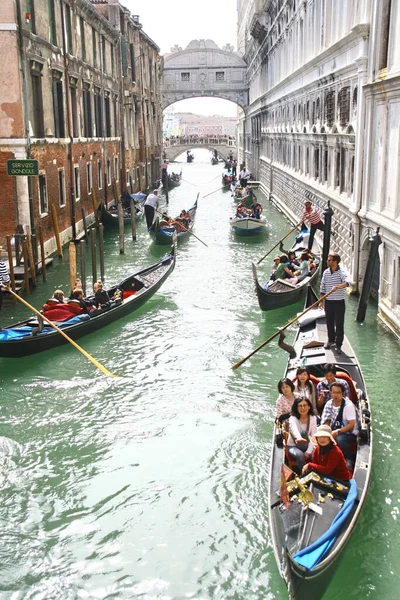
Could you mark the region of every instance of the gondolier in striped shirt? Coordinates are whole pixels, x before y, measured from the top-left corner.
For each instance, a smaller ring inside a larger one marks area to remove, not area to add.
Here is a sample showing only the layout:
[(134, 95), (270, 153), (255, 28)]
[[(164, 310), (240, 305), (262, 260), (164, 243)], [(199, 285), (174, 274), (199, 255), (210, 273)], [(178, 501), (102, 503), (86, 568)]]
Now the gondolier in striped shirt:
[(317, 210), (312, 208), (312, 203), (308, 199), (304, 204), (305, 208), (300, 221), (297, 226), (299, 226), (305, 221), (309, 222), (310, 226), (310, 233), (308, 245), (308, 250), (312, 251), (313, 242), (316, 231), (319, 230), (324, 231), (324, 224)]
[(9, 272), (7, 267), (5, 263), (1, 259), (1, 254), (3, 250), (3, 246), (0, 246), (0, 311), (2, 307), (3, 296), (2, 292), (2, 288), (9, 289), (10, 279)]
[(342, 354), (341, 348), (343, 343), (344, 335), (345, 299), (346, 289), (350, 284), (349, 276), (342, 270), (339, 265), (341, 259), (339, 254), (330, 253), (327, 259), (328, 267), (324, 272), (321, 281), (320, 292), (321, 296), (333, 291), (325, 300), (325, 310), (328, 335), (328, 340), (325, 344), (325, 349), (329, 349), (336, 344), (336, 354)]

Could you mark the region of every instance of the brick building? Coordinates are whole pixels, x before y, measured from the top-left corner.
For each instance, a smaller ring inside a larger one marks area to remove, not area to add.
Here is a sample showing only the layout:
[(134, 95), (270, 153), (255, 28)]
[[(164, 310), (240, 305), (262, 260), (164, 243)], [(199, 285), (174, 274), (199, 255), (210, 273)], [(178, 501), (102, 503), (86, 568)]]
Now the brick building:
[[(74, 237), (83, 229), (82, 212), (90, 217), (95, 203), (91, 193), (94, 188), (97, 204), (102, 201), (109, 202), (113, 197), (112, 182), (115, 177), (119, 191), (145, 189), (158, 178), (161, 141), (161, 113), (159, 87), (161, 61), (159, 49), (143, 31), (137, 16), (133, 16), (115, 0), (2, 0), (0, 7), (0, 48), (2, 59), (0, 66), (0, 184), (2, 191), (0, 202), (0, 243), (4, 243), (5, 234), (14, 234), (17, 226), (30, 226), (33, 232), (41, 225), (47, 254), (55, 249), (53, 226), (50, 213), (50, 203), (55, 206), (62, 243)], [(6, 161), (11, 158), (31, 158), (39, 160), (39, 175), (35, 177), (11, 177), (6, 174)]]

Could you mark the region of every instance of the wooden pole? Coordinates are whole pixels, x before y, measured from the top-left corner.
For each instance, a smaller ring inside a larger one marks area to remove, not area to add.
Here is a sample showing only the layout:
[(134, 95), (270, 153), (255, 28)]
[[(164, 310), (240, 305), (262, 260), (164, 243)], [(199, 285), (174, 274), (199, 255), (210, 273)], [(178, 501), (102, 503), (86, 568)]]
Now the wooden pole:
[(285, 239), (292, 233), (297, 230), (298, 225), (297, 227), (297, 225), (293, 228), (282, 238), (256, 263), (259, 264), (276, 248), (276, 247), (280, 245), (281, 242)]
[(92, 270), (92, 274), (93, 284), (97, 281), (97, 277), (96, 258), (96, 230), (95, 228), (91, 228), (90, 232), (91, 232), (90, 240), (91, 244), (91, 250)]
[(24, 285), (25, 291), (29, 296), (30, 292), (29, 276), (28, 263), (28, 258), (27, 243), (25, 238), (24, 237), (22, 244), (23, 257), (24, 265)]
[(56, 240), (58, 256), (61, 257), (63, 256), (58, 224), (57, 214), (55, 206), (51, 201), (50, 205), (51, 217)]
[(35, 264), (32, 247), (32, 241), (30, 228), (28, 225), (26, 228), (26, 233), (27, 249), (29, 261), (30, 271), (30, 277), (32, 281), (32, 285), (36, 288), (36, 271)]
[[(15, 278), (13, 260), (12, 250), (11, 239), (12, 235), (7, 235), (6, 237), (7, 249), (9, 266), (10, 280), (11, 284), (11, 288), (15, 293)], [(16, 303), (16, 300), (13, 295), (13, 302)]]
[(129, 178), (131, 193), (132, 194), (134, 193), (133, 184), (132, 178), (130, 174)]
[(118, 214), (119, 236), (119, 250), (120, 254), (124, 254), (124, 216), (122, 204), (121, 202), (118, 202)]
[(99, 241), (99, 251), (100, 273), (100, 278), (103, 282), (104, 281), (105, 275), (104, 254), (104, 227), (102, 223), (101, 224), (100, 222), (98, 231)]
[(136, 207), (133, 199), (131, 197), (130, 202), (131, 223), (132, 234), (132, 238), (134, 242), (137, 238), (136, 227)]
[(82, 284), (82, 288), (84, 297), (86, 297), (86, 244), (84, 240), (79, 241), (80, 253), (80, 276)]
[(92, 200), (94, 216), (96, 228), (98, 227), (99, 223), (98, 212), (98, 208), (96, 191), (94, 187), (92, 187), (91, 190), (92, 196)]
[(85, 239), (87, 239), (88, 233), (87, 225), (86, 222), (85, 211), (83, 207), (81, 207), (81, 210), (83, 225), (85, 235)]
[(47, 278), (46, 273), (46, 267), (45, 256), (44, 243), (43, 234), (41, 226), (39, 226), (38, 229), (40, 248), (41, 260), (42, 276), (42, 280), (45, 282)]
[(70, 285), (70, 293), (73, 293), (72, 292), (75, 287), (75, 283), (77, 278), (76, 263), (76, 247), (74, 242), (70, 242), (69, 245), (69, 263)]

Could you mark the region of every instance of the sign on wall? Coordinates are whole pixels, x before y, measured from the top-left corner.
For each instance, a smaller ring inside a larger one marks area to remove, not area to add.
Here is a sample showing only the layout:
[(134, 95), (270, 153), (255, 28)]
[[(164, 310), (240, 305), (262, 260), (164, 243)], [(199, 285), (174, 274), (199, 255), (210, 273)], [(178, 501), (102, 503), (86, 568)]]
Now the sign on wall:
[(39, 174), (38, 160), (26, 159), (20, 159), (16, 160), (7, 160), (7, 174), (11, 176), (35, 176)]

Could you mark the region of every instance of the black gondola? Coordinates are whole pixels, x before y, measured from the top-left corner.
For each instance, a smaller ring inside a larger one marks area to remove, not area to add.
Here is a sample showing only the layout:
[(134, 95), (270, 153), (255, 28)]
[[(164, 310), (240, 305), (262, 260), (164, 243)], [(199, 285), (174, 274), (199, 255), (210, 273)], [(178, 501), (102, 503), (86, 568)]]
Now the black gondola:
[[(116, 204), (114, 204), (107, 208), (103, 203), (98, 209), (99, 213), (99, 218), (104, 227), (109, 228), (113, 228), (115, 229), (119, 227), (118, 216), (118, 208)], [(130, 223), (131, 221), (130, 209), (123, 208), (124, 224)], [(144, 213), (143, 204), (137, 204), (135, 208), (136, 208), (136, 218), (141, 217)]]
[[(341, 482), (312, 471), (300, 478), (284, 477), (288, 471), (285, 444), (281, 443), (279, 426), (275, 426), (270, 464), (269, 499), (269, 509), (270, 527), (274, 554), (282, 576), (286, 583), (290, 597), (297, 600), (321, 599), (333, 575), (339, 556), (355, 527), (364, 505), (371, 473), (372, 445), (372, 430), (371, 415), (363, 377), (356, 355), (346, 337), (342, 349), (344, 353), (337, 357), (334, 351), (324, 349), (323, 345), (327, 340), (326, 317), (317, 309), (314, 320), (307, 318), (299, 328), (294, 344), (297, 357), (288, 361), (285, 376), (293, 380), (299, 365), (307, 365), (313, 377), (323, 378), (322, 366), (326, 363), (333, 363), (338, 369), (337, 376), (349, 382), (351, 399), (355, 404), (359, 422), (359, 430), (356, 459), (352, 479), (348, 482)], [(307, 293), (306, 308), (315, 302), (317, 297), (310, 286)], [(315, 311), (311, 310), (304, 317), (309, 316)]]
[(313, 261), (315, 266), (311, 271), (309, 276), (299, 283), (295, 285), (289, 283), (282, 279), (273, 282), (271, 286), (266, 289), (259, 284), (256, 265), (252, 263), (253, 278), (255, 283), (258, 300), (261, 310), (265, 311), (283, 307), (297, 302), (302, 296), (306, 290), (308, 285), (316, 279), (319, 271), (320, 261), (320, 257), (314, 257)]
[[(147, 302), (161, 286), (174, 269), (176, 257), (176, 239), (169, 254), (152, 265), (135, 273), (107, 291), (111, 298), (117, 290), (121, 290), (122, 299), (113, 302), (103, 310), (94, 310), (92, 314), (81, 315), (57, 325), (74, 340), (104, 327), (118, 319), (127, 316)], [(11, 358), (16, 358), (33, 354), (67, 343), (67, 340), (50, 326), (45, 325), (42, 331), (33, 335), (35, 329), (38, 325), (37, 318), (31, 318), (21, 322), (17, 323), (0, 330), (0, 357)]]

